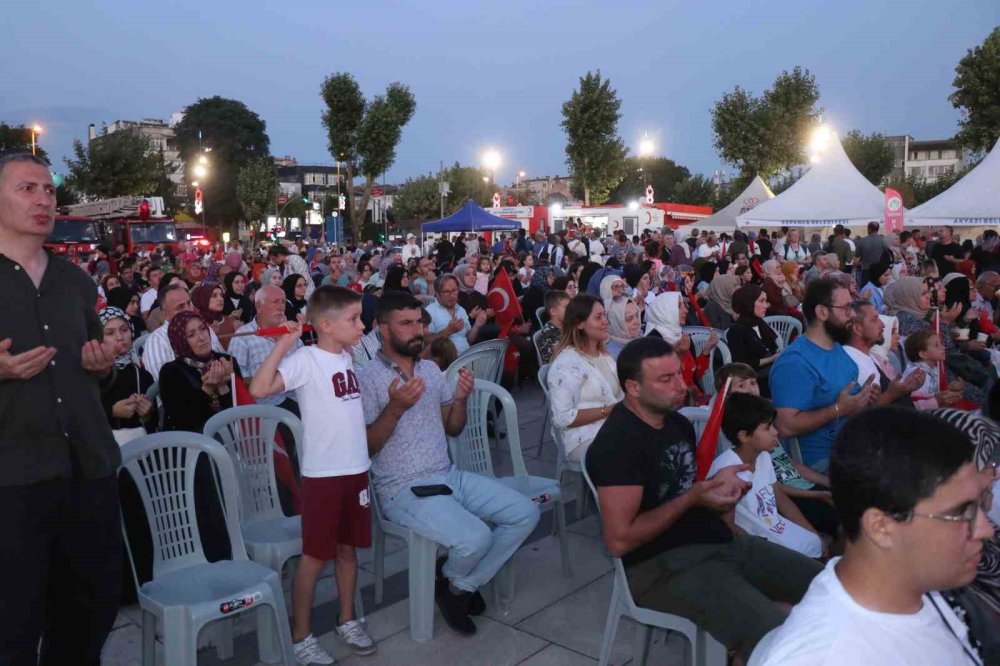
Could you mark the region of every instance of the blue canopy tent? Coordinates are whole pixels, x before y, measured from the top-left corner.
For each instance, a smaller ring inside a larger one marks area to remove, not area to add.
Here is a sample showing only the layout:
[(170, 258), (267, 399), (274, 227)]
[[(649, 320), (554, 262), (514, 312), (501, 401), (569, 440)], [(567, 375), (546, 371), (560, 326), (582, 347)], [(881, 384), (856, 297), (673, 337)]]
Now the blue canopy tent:
[(422, 233), (439, 233), (473, 231), (510, 231), (522, 228), (520, 221), (507, 219), (491, 214), (475, 203), (470, 199), (463, 207), (451, 215), (439, 220), (422, 224)]

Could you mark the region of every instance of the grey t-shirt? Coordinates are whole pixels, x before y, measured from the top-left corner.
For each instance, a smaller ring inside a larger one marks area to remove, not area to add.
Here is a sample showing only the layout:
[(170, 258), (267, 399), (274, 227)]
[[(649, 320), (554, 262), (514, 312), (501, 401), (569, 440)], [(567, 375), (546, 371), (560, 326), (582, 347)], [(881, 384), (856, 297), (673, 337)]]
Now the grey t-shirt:
[[(389, 439), (379, 453), (372, 457), (371, 473), (375, 488), (381, 499), (388, 499), (415, 481), (448, 471), (452, 467), (440, 408), (453, 402), (453, 387), (449, 386), (445, 375), (432, 361), (421, 360), (416, 364), (415, 375), (424, 378), (425, 388), (421, 399), (403, 415)], [(368, 426), (375, 421), (388, 404), (388, 389), (393, 379), (402, 376), (386, 357), (380, 353), (358, 371), (365, 421)]]

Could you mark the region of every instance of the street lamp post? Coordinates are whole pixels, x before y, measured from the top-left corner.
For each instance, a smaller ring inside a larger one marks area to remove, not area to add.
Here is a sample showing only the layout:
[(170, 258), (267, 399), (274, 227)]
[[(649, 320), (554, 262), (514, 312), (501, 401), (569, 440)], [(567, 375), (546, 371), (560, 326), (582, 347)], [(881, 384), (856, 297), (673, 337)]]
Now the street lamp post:
[(31, 128), (31, 140), (32, 156), (36, 155), (37, 134), (38, 136), (43, 132), (43, 128), (39, 124), (34, 124)]

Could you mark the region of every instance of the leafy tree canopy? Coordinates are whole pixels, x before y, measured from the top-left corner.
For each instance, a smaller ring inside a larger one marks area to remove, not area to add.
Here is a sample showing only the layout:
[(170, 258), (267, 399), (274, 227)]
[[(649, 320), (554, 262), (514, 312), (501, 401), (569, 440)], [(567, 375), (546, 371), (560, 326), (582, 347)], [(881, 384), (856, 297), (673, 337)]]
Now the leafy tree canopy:
[(566, 153), (568, 166), (576, 187), (582, 189), (585, 205), (600, 204), (607, 201), (611, 192), (625, 177), (627, 149), (618, 134), (621, 101), (607, 79), (603, 79), (598, 71), (588, 73), (580, 79), (579, 87), (562, 106), (563, 121), (561, 125), (567, 137)]
[(996, 27), (986, 38), (982, 44), (968, 51), (956, 67), (956, 76), (953, 83), (955, 90), (949, 98), (954, 107), (961, 112), (960, 128), (956, 138), (962, 146), (976, 152), (985, 152), (991, 150), (1000, 136), (1000, 27)]
[(866, 179), (876, 186), (882, 185), (894, 166), (895, 156), (888, 142), (882, 134), (874, 133), (868, 136), (863, 135), (857, 130), (852, 130), (844, 138), (842, 143), (845, 151), (853, 164)]

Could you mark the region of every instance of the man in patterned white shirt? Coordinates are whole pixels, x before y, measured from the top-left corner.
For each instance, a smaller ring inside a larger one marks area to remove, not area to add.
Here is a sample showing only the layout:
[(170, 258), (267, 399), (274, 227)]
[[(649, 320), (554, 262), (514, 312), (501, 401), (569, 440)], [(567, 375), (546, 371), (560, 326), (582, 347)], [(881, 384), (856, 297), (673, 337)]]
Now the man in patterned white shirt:
[[(236, 360), (245, 381), (248, 385), (276, 344), (276, 338), (248, 335), (233, 338), (228, 351)], [(236, 333), (253, 333), (262, 328), (271, 328), (279, 326), (284, 323), (285, 294), (281, 289), (269, 284), (257, 291), (254, 300), (257, 313), (255, 319), (238, 329)], [(294, 404), (293, 391), (256, 399), (258, 404), (278, 406), (298, 414), (297, 405)], [(289, 351), (287, 357), (303, 345), (300, 339)]]
[[(178, 284), (169, 284), (161, 287), (158, 298), (162, 305), (164, 316), (164, 323), (155, 330), (146, 339), (142, 359), (142, 365), (152, 376), (154, 380), (158, 380), (160, 370), (165, 364), (174, 360), (175, 355), (168, 337), (168, 323), (173, 316), (182, 311), (194, 311), (187, 288)], [(221, 353), (225, 352), (214, 331), (209, 328), (212, 344), (212, 350)]]

